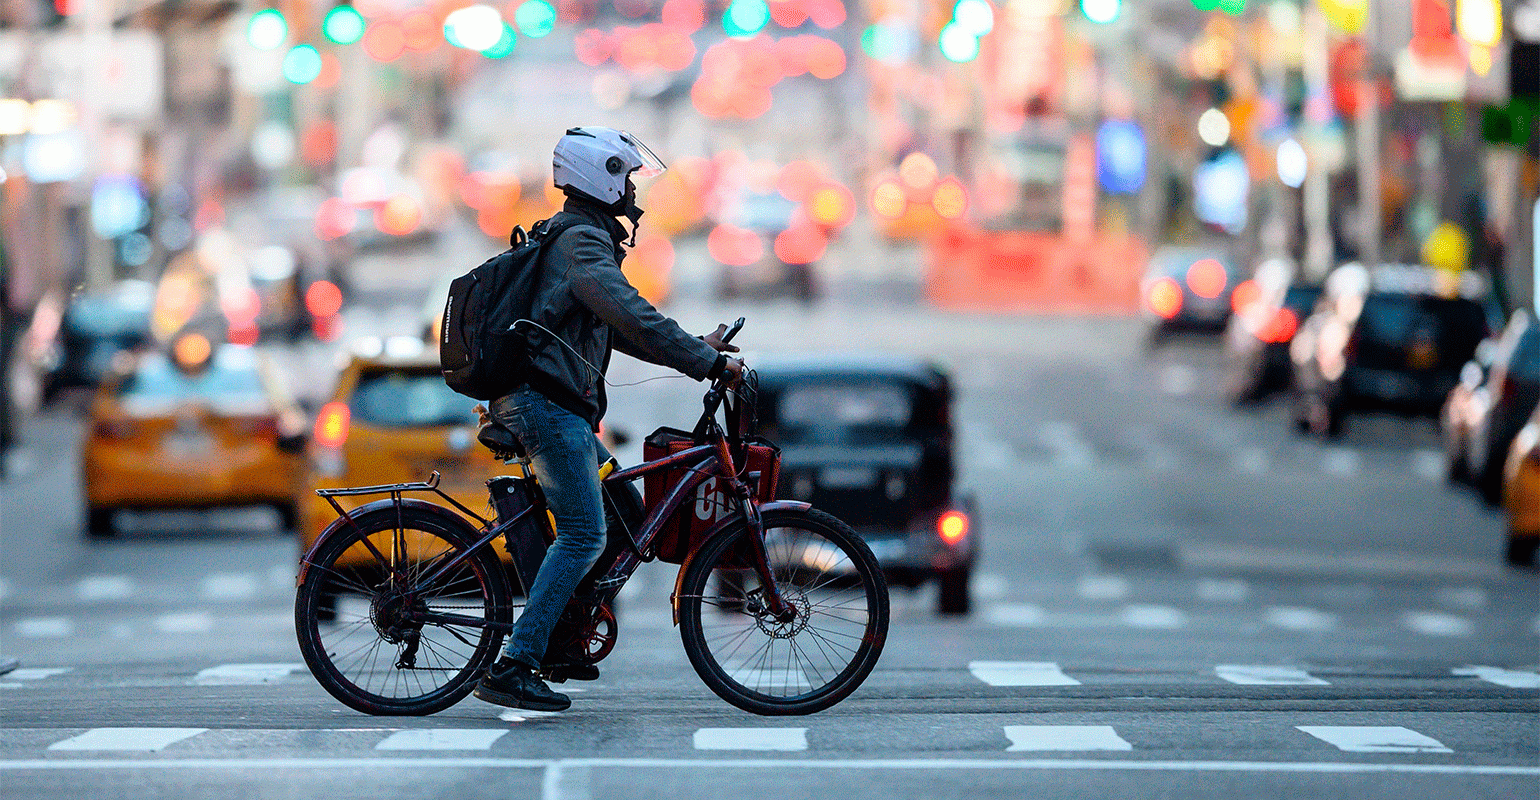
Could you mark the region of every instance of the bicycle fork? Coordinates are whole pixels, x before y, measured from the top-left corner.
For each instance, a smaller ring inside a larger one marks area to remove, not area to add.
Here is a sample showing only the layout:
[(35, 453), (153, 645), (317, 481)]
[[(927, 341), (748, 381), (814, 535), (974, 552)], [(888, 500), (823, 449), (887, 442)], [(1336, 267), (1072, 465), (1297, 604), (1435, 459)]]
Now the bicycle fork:
[(763, 519), (757, 506), (752, 500), (747, 483), (734, 478), (731, 482), (747, 526), (752, 565), (764, 588), (765, 600), (769, 611), (777, 621), (782, 623), (790, 621), (795, 613), (795, 609), (783, 599), (771, 573), (764, 535)]

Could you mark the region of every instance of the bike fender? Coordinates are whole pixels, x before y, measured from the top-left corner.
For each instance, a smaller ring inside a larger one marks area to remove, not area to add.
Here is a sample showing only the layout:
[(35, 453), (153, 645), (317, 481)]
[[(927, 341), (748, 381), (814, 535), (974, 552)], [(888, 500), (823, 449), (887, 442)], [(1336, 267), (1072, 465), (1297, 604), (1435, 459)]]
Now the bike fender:
[[(347, 516), (340, 516), (328, 525), (301, 557), (296, 587), (303, 582), (314, 557), (318, 550), (330, 537), (348, 529), (353, 524), (348, 517), (359, 519), (365, 515), (385, 509), (395, 510), (395, 501), (389, 498), (383, 498), (362, 505), (347, 512)], [(468, 543), (473, 543), (479, 538), (477, 529), (454, 511), (430, 502), (402, 497), (399, 502), (403, 510), (409, 509), (426, 513), (438, 518), (448, 526), (465, 536)]]
[[(692, 551), (681, 565), (677, 574), (675, 588), (670, 598), (671, 602), (673, 623), (677, 627), (679, 623), (679, 599), (685, 574), (697, 554)], [(776, 500), (759, 504), (758, 509), (762, 515), (773, 512), (786, 510), (797, 511), (805, 511), (811, 508), (811, 503), (791, 500)], [(700, 542), (705, 542), (730, 524), (736, 522), (738, 517), (730, 515), (712, 525), (700, 538)]]

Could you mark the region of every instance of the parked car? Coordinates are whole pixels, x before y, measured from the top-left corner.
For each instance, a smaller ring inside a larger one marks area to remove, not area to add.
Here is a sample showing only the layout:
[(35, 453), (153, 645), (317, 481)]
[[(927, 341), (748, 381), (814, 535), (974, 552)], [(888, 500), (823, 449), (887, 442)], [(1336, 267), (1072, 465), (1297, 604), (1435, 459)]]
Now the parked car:
[(1470, 430), (1467, 454), (1468, 477), (1486, 502), (1495, 506), (1502, 502), (1503, 471), (1510, 445), (1540, 400), (1540, 327), (1529, 312), (1521, 309), (1514, 314), (1496, 343), (1484, 385), (1485, 402), (1477, 409), (1484, 412), (1474, 416)]
[(1341, 434), (1348, 416), (1368, 410), (1384, 410), (1407, 415), (1437, 416), (1450, 391), (1459, 383), (1460, 370), (1473, 356), (1479, 342), (1490, 334), (1488, 310), (1479, 299), (1485, 292), (1479, 276), (1468, 272), (1458, 276), (1424, 267), (1386, 264), (1369, 271), (1354, 263), (1340, 267), (1329, 276), (1323, 301), (1290, 347), (1294, 369), (1293, 418), (1299, 429), (1334, 437)]
[(939, 587), (938, 610), (944, 614), (966, 614), (971, 608), (970, 577), (980, 549), (980, 527), (974, 498), (956, 489), (951, 416), (951, 381), (939, 368), (916, 359), (881, 355), (820, 356), (764, 358), (755, 363), (760, 382), (759, 407), (764, 435), (783, 449), (780, 495), (810, 502), (849, 523), (868, 542), (892, 584), (916, 587), (934, 579)]
[(113, 370), (115, 360), (120, 353), (136, 351), (152, 345), (151, 316), (155, 298), (155, 287), (146, 281), (124, 280), (100, 292), (78, 294), (69, 299), (60, 322), (56, 342), (47, 354), (42, 386), (43, 402), (51, 402), (63, 392), (73, 388), (95, 389)]
[(293, 481), (298, 469), (301, 431), (285, 431), (280, 403), (259, 372), (263, 356), (250, 348), (226, 345), (214, 346), (202, 335), (191, 333), (174, 341), (171, 353), (146, 352), (129, 371), (111, 376), (99, 386), (90, 407), (82, 458), (88, 534), (99, 537), (112, 536), (115, 513), (121, 509), (173, 509), (265, 504), (276, 508), (286, 528), (294, 525)]
[(1289, 347), (1303, 320), (1310, 316), (1322, 292), (1321, 286), (1299, 284), (1296, 266), (1286, 259), (1273, 259), (1260, 264), (1251, 279), (1245, 302), (1240, 302), (1240, 293), (1234, 294), (1236, 307), (1228, 322), (1224, 336), (1228, 393), (1236, 403), (1256, 403), (1291, 387), (1292, 377), (1289, 356)]
[[(758, 252), (757, 258), (740, 260), (733, 257), (721, 261), (716, 292), (723, 298), (790, 296), (802, 301), (810, 301), (819, 295), (814, 254), (801, 252), (810, 248), (795, 237), (799, 232), (815, 238), (813, 249), (820, 250), (823, 232), (807, 223), (797, 223), (801, 205), (773, 190), (768, 192), (747, 192), (727, 206), (720, 219), (727, 224), (721, 229), (733, 231), (729, 238), (756, 236), (762, 247), (745, 252)], [(729, 243), (724, 249), (734, 252), (740, 248)], [(724, 232), (716, 236), (730, 236)]]
[(1504, 503), (1508, 519), (1506, 556), (1509, 563), (1521, 566), (1534, 564), (1540, 541), (1540, 408), (1537, 408), (1515, 437), (1506, 462), (1504, 473)]
[(1167, 246), (1157, 249), (1150, 258), (1141, 286), (1145, 315), (1150, 324), (1151, 343), (1157, 343), (1170, 333), (1181, 331), (1202, 331), (1217, 332), (1223, 330), (1232, 312), (1232, 292), (1243, 279), (1238, 267), (1222, 246)]

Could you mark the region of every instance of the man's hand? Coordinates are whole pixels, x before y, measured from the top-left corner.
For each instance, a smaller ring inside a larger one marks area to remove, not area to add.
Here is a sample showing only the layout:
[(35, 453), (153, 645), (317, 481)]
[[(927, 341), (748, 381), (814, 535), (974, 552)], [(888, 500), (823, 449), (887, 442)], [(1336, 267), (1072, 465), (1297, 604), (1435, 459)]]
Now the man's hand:
[[(734, 353), (739, 352), (739, 348), (723, 341), (722, 338), (728, 330), (728, 326), (724, 324), (719, 324), (718, 328), (712, 333), (702, 337), (705, 342), (719, 352), (723, 352)], [(740, 360), (737, 372), (741, 372), (742, 364)], [(729, 358), (729, 363), (733, 360)]]
[[(725, 361), (723, 370), (724, 374), (729, 373), (732, 375), (728, 383), (735, 382), (740, 379), (745, 368), (744, 360), (730, 357)], [(736, 351), (737, 347), (732, 349)]]

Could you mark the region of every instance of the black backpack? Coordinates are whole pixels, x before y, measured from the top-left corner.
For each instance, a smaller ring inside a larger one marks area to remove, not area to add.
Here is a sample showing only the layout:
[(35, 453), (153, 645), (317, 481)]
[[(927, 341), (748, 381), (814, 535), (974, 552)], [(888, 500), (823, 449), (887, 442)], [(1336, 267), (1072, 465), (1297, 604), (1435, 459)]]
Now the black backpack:
[(549, 343), (549, 334), (531, 325), (514, 326), (515, 321), (532, 319), (534, 296), (543, 244), (582, 221), (566, 214), (536, 223), (530, 236), (517, 226), (510, 237), (510, 248), (451, 282), (441, 324), (440, 355), (441, 371), (450, 389), (481, 401), (496, 400), (527, 380), (527, 373), (534, 351)]

